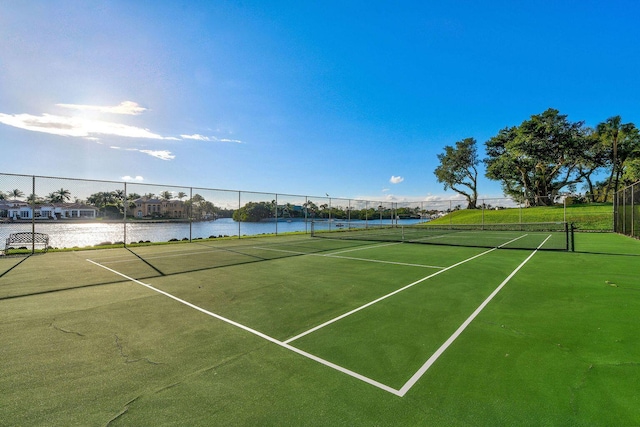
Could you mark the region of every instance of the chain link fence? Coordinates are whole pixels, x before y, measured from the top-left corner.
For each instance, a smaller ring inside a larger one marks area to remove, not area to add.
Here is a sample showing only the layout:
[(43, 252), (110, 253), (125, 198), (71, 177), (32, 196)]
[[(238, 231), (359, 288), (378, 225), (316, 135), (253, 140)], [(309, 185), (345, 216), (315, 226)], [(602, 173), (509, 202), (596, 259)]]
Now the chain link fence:
[(615, 221), (615, 232), (640, 239), (640, 181), (617, 192), (615, 198), (615, 211), (614, 215)]
[[(254, 236), (264, 234), (311, 233), (311, 221), (317, 230), (373, 224), (411, 224), (436, 220), (459, 224), (546, 222), (576, 222), (579, 229), (613, 230), (612, 206), (602, 206), (590, 213), (586, 209), (574, 210), (570, 198), (549, 200), (543, 214), (529, 216), (527, 199), (518, 201), (507, 198), (482, 199), (477, 202), (478, 209), (467, 210), (465, 200), (432, 198), (411, 202), (382, 201), (242, 191), (195, 187), (8, 174), (0, 174), (0, 252), (6, 253), (10, 250), (33, 252), (36, 247), (19, 239), (12, 243), (11, 237), (18, 233), (47, 234), (49, 248), (80, 248), (93, 246), (126, 245), (153, 242), (188, 241), (213, 238)], [(498, 216), (489, 211), (501, 211)]]

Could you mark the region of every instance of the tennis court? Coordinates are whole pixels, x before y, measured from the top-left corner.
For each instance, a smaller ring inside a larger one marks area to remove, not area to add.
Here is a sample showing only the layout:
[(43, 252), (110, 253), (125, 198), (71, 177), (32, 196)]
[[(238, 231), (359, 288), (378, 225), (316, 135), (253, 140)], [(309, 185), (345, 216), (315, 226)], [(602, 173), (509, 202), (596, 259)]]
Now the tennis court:
[[(223, 424), (228, 425), (449, 425), (544, 424), (603, 425), (640, 423), (640, 402), (635, 391), (640, 372), (637, 313), (640, 308), (640, 242), (612, 234), (577, 236), (577, 252), (540, 251), (553, 240), (549, 233), (525, 231), (509, 236), (493, 230), (494, 244), (487, 247), (412, 244), (395, 241), (288, 236), (220, 240), (0, 258), (0, 320), (4, 374), (0, 382), (1, 401), (6, 425), (30, 424), (101, 425)], [(514, 242), (527, 240), (530, 249), (507, 250)]]

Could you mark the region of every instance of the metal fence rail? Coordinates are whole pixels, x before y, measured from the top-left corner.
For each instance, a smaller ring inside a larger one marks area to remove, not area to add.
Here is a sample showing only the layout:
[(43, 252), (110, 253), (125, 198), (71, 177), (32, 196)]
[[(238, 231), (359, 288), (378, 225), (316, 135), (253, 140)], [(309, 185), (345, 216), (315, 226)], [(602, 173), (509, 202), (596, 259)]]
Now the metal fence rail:
[(614, 214), (615, 224), (615, 232), (637, 238), (640, 238), (640, 181), (616, 192), (615, 201), (615, 210)]
[[(350, 199), (333, 197), (268, 193), (196, 187), (11, 174), (0, 173), (0, 243), (5, 241), (10, 234), (24, 232), (48, 234), (50, 238), (49, 246), (53, 248), (71, 248), (114, 244), (125, 245), (143, 242), (190, 241), (206, 238), (254, 236), (261, 234), (310, 233), (312, 221), (317, 229), (343, 227), (352, 224), (407, 224), (428, 221), (448, 214), (448, 222), (464, 221), (465, 201), (458, 198), (444, 199), (432, 199), (410, 202)], [(475, 223), (485, 223), (487, 211), (508, 209), (508, 222), (523, 222), (523, 212), (529, 204), (524, 200), (517, 201), (509, 198), (478, 199)], [(567, 209), (567, 198), (550, 201), (551, 211), (544, 221), (574, 222), (571, 209)], [(613, 229), (613, 220), (605, 219), (605, 228)], [(580, 228), (588, 228), (589, 219), (580, 218), (584, 225)], [(24, 246), (22, 251), (35, 249)], [(6, 252), (4, 247), (0, 246), (0, 252)]]

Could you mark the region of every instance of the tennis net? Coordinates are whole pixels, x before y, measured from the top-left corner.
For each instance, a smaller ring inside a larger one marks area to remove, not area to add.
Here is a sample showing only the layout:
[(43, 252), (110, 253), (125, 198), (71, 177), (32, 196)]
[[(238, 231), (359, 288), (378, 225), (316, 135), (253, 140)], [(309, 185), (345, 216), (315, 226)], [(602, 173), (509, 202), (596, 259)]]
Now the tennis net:
[(566, 222), (548, 222), (545, 223), (472, 224), (431, 225), (427, 223), (410, 225), (402, 225), (390, 224), (382, 225), (367, 223), (346, 223), (339, 227), (329, 230), (318, 230), (312, 222), (311, 237), (353, 240), (362, 240), (386, 242), (398, 242), (461, 246), (515, 249), (532, 249), (567, 251), (574, 251), (574, 225)]

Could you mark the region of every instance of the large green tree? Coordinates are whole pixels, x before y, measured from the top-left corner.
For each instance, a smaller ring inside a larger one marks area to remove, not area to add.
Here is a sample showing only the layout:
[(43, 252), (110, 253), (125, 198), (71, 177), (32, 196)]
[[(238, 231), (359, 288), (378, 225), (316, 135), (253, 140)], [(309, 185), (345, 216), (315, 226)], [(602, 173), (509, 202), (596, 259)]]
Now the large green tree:
[(264, 219), (273, 217), (274, 213), (274, 202), (249, 202), (237, 210), (233, 214), (233, 218), (235, 221), (250, 222), (258, 222)]
[(622, 177), (623, 185), (630, 185), (640, 181), (640, 156), (630, 161), (629, 161), (627, 166)]
[(449, 146), (444, 147), (445, 152), (437, 155), (441, 165), (437, 167), (434, 172), (439, 183), (443, 183), (445, 190), (451, 189), (465, 197), (467, 201), (467, 209), (476, 209), (478, 195), (477, 190), (477, 167), (480, 162), (477, 155), (476, 140), (473, 138), (466, 138), (466, 139), (456, 142), (455, 147)]
[(540, 114), (534, 115), (519, 126), (502, 129), (498, 134), (485, 143), (488, 156), (485, 160), (487, 177), (502, 182), (503, 190), (506, 194), (517, 199), (525, 198), (527, 203), (534, 205), (551, 205), (555, 196), (563, 189), (574, 185), (581, 181), (579, 166), (584, 160), (583, 153), (590, 142), (582, 122), (570, 122), (565, 115), (561, 115), (558, 110), (549, 109)]
[(584, 147), (580, 161), (578, 163), (578, 176), (582, 179), (586, 192), (586, 197), (592, 202), (599, 201), (601, 190), (601, 185), (594, 180), (602, 170), (606, 168), (607, 164), (607, 155), (603, 149), (598, 137), (593, 129), (587, 129), (586, 131)]

